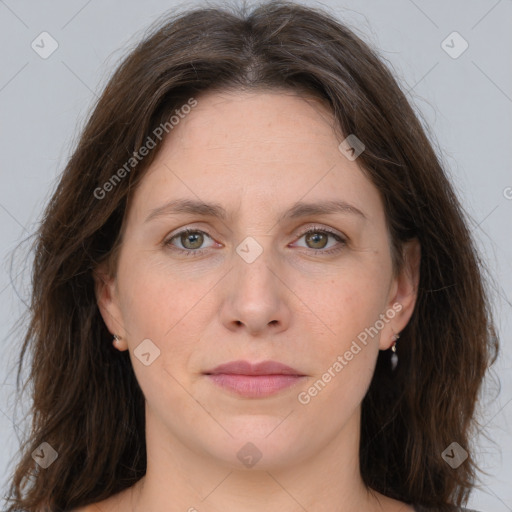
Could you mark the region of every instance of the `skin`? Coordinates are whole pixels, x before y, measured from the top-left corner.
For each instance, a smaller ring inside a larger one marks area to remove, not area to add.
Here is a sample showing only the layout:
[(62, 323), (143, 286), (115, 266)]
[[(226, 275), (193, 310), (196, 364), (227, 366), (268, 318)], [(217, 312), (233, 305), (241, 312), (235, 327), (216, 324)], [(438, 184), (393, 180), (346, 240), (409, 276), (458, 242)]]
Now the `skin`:
[[(198, 104), (173, 130), (135, 192), (128, 211), (115, 277), (100, 266), (95, 274), (98, 305), (109, 331), (122, 337), (116, 348), (129, 351), (135, 374), (146, 399), (147, 475), (131, 488), (92, 506), (89, 510), (151, 512), (188, 511), (363, 511), (410, 512), (412, 507), (364, 487), (359, 470), (359, 439), (361, 404), (372, 378), (379, 350), (387, 350), (408, 321), (415, 305), (420, 255), (418, 242), (405, 246), (406, 264), (398, 275), (394, 275), (383, 206), (377, 189), (362, 173), (357, 160), (351, 161), (340, 152), (331, 112), (316, 100), (284, 91), (210, 92), (197, 97)], [(306, 376), (297, 384), (267, 398), (244, 398), (220, 388), (202, 373), (220, 364), (241, 358), (250, 361), (276, 360), (297, 369)], [(297, 394), (311, 387), (349, 348), (358, 335), (395, 305), (402, 307), (384, 326), (307, 405), (298, 402)], [(195, 214), (164, 215), (144, 222), (152, 210), (178, 197), (219, 203), (229, 212), (226, 220)], [(330, 200), (344, 200), (362, 211), (366, 218), (351, 213), (319, 214), (282, 222), (277, 219), (297, 201), (322, 202)], [(235, 251), (248, 235), (258, 242), (263, 252), (250, 264)], [(159, 357), (146, 367), (133, 352), (147, 338), (161, 351)], [(263, 456), (252, 468), (245, 467), (236, 456), (245, 443), (252, 442)], [(198, 241), (172, 236), (185, 227), (208, 233)], [(322, 232), (327, 227), (346, 238), (345, 245)], [(171, 248), (192, 250), (205, 249), (204, 254), (184, 256)], [(303, 235), (310, 227), (320, 240)], [(340, 251), (330, 255), (320, 253), (338, 246)]]

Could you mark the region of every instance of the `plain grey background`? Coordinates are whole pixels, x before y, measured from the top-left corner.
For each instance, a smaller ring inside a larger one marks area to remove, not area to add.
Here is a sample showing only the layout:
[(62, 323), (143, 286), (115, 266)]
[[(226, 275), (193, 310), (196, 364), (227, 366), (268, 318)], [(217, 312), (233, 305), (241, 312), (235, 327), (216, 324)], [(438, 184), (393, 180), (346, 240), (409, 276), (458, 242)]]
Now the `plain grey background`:
[[(381, 1), (332, 0), (324, 2), (300, 2), (309, 5), (325, 6), (376, 48), (389, 63), (423, 120), (472, 221), (472, 230), (495, 280), (493, 297), (502, 350), (491, 380), (486, 381), (480, 412), (487, 436), (477, 432), (477, 458), (489, 475), (481, 475), (483, 483), (473, 494), (468, 506), (484, 512), (512, 512), (512, 347), (510, 330), (512, 326), (512, 66), (512, 0), (450, 1), (403, 0)], [(15, 369), (23, 330), (12, 330), (15, 322), (25, 310), (29, 298), (30, 262), (26, 248), (18, 250), (12, 267), (10, 257), (17, 244), (33, 232), (95, 98), (121, 58), (142, 35), (144, 30), (170, 8), (203, 5), (199, 2), (95, 0), (49, 1), (0, 0), (0, 113), (0, 173), (0, 339), (2, 344), (0, 418), (0, 484), (5, 491), (21, 431), (30, 425), (22, 420), (26, 404), (14, 409)], [(52, 49), (51, 44), (59, 46), (51, 55), (39, 55)]]

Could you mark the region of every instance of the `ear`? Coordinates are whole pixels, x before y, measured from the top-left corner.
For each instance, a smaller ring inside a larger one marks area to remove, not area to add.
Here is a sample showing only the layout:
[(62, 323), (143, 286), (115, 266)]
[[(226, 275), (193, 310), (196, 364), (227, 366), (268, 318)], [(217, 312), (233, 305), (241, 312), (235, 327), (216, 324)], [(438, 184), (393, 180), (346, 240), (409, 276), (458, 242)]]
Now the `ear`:
[(116, 344), (116, 348), (122, 351), (127, 350), (128, 346), (126, 342), (126, 333), (122, 319), (117, 292), (117, 285), (115, 276), (111, 276), (107, 268), (107, 263), (101, 263), (93, 272), (93, 277), (95, 285), (95, 293), (97, 304), (103, 319), (109, 331), (113, 334), (117, 335), (122, 339)]
[(393, 280), (390, 290), (389, 299), (387, 307), (387, 311), (393, 311), (396, 313), (389, 322), (386, 329), (381, 336), (379, 346), (380, 350), (388, 350), (394, 342), (393, 335), (398, 333), (405, 328), (413, 313), (416, 302), (419, 283), (421, 255), (421, 247), (418, 239), (414, 239), (405, 243), (403, 249), (403, 256), (404, 264), (399, 274)]

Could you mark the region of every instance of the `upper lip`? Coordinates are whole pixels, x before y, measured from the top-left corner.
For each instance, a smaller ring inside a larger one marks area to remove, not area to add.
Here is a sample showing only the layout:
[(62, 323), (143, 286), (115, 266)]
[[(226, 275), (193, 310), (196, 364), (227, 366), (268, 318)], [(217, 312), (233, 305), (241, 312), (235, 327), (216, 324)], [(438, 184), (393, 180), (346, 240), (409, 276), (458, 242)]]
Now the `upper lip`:
[(291, 375), (304, 376), (301, 372), (291, 367), (276, 361), (265, 361), (258, 363), (252, 363), (248, 361), (241, 360), (237, 360), (220, 365), (204, 373), (207, 374), (227, 374), (250, 375)]

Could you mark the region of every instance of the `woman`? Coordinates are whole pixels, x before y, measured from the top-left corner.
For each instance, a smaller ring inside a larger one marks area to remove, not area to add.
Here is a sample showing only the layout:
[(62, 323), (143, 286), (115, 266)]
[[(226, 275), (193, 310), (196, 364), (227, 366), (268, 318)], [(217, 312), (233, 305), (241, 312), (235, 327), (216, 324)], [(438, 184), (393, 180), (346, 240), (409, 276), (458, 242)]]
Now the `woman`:
[(375, 52), (329, 14), (287, 2), (269, 2), (250, 12), (205, 8), (170, 17), (156, 27), (121, 64), (98, 101), (45, 213), (36, 248), (31, 324), (21, 352), (31, 351), (34, 424), (13, 477), (9, 511), (215, 511), (308, 510), (392, 512), (464, 510), (478, 470), (471, 449), (477, 397), (487, 368), (495, 360), (498, 347), (481, 268), (460, 204), (417, 118), (394, 79)]

